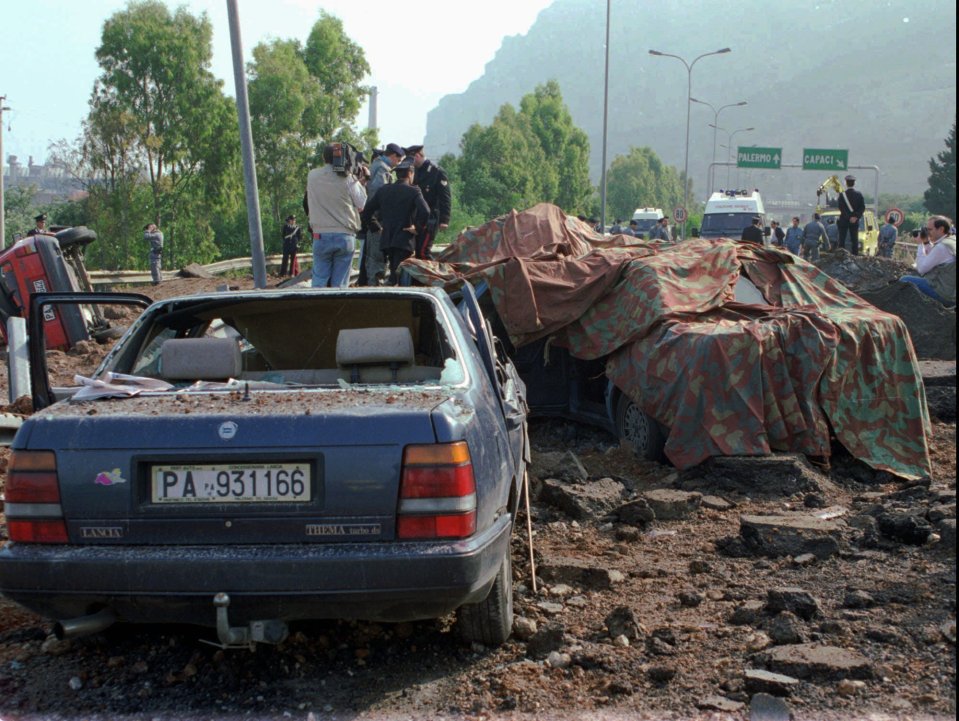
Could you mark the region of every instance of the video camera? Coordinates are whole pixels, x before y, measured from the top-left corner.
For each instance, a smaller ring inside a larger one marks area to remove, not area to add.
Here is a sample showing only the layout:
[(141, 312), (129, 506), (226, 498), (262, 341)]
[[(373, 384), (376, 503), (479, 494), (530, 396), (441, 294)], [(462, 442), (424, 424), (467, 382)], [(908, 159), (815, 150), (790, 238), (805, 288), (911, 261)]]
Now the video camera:
[(340, 174), (348, 174), (352, 169), (356, 161), (356, 149), (348, 143), (342, 142), (335, 142), (330, 144), (332, 152), (332, 166), (334, 171)]

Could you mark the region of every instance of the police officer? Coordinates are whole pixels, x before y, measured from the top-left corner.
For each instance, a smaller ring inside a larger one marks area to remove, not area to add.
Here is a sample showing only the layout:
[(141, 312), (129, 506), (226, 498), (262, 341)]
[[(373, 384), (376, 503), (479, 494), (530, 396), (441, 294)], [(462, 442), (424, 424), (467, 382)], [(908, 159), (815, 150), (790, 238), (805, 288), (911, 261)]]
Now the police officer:
[(379, 243), (380, 250), (387, 256), (389, 265), (388, 285), (398, 285), (398, 265), (414, 254), (414, 246), (420, 234), (421, 229), (427, 224), (430, 210), (419, 187), (414, 184), (414, 162), (409, 157), (395, 167), (396, 182), (384, 185), (368, 200), (362, 215), (368, 222), (378, 213), (382, 227)]
[(27, 236), (34, 236), (38, 234), (48, 234), (49, 232), (46, 228), (46, 215), (42, 213), (35, 216), (35, 227), (27, 231)]
[(447, 228), (450, 220), (451, 206), (451, 192), (447, 174), (442, 168), (426, 158), (422, 145), (414, 145), (406, 148), (407, 156), (412, 157), (415, 170), (414, 183), (419, 187), (426, 202), (430, 209), (430, 215), (425, 229), (418, 234), (416, 239), (415, 258), (432, 260), (431, 247), (437, 233)]
[[(858, 233), (859, 229), (859, 221), (865, 210), (864, 197), (854, 186), (856, 179), (852, 174), (844, 177), (848, 188), (839, 195), (838, 205), (840, 214), (838, 225), (839, 234), (838, 239), (839, 246), (845, 248), (854, 255), (859, 255)], [(846, 241), (847, 233), (850, 238), (850, 244), (847, 248)]]
[(295, 215), (291, 214), (286, 218), (282, 231), (282, 256), (280, 274), (281, 277), (287, 275), (294, 276), (298, 274), (298, 264), (297, 257), (299, 246), (301, 239), (301, 228), (297, 225)]
[(758, 244), (759, 245), (764, 245), (764, 234), (760, 224), (762, 220), (760, 216), (753, 216), (751, 220), (751, 225), (744, 228), (741, 234), (741, 240)]

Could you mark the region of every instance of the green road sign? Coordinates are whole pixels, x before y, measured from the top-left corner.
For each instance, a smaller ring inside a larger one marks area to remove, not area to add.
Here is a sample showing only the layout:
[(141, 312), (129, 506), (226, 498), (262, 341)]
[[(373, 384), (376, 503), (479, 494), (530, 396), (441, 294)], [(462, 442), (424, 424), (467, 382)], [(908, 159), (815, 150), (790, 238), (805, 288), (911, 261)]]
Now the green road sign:
[(848, 168), (848, 150), (842, 149), (813, 149), (807, 148), (803, 150), (803, 159), (802, 170), (811, 170), (844, 171)]
[(779, 169), (781, 165), (782, 148), (760, 147), (753, 146), (749, 147), (739, 146), (737, 152), (737, 168), (750, 168)]

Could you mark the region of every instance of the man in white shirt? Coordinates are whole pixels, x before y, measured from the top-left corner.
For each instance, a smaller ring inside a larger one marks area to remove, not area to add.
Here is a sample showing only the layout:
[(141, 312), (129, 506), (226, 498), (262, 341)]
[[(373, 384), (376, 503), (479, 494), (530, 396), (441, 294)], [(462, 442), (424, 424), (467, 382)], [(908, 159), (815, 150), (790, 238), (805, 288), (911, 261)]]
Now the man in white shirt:
[(914, 284), (922, 292), (949, 307), (954, 306), (956, 301), (956, 238), (950, 234), (952, 221), (944, 216), (938, 215), (929, 218), (926, 224), (927, 238), (925, 242), (920, 242), (917, 247), (916, 266), (919, 276), (904, 276), (900, 280)]
[(323, 153), (324, 166), (312, 169), (308, 174), (305, 199), (313, 240), (313, 251), (312, 287), (348, 287), (356, 243), (356, 234), (361, 227), (360, 214), (366, 202), (366, 190), (348, 166), (345, 173), (333, 169), (334, 154), (348, 152), (347, 144), (333, 143), (325, 147)]

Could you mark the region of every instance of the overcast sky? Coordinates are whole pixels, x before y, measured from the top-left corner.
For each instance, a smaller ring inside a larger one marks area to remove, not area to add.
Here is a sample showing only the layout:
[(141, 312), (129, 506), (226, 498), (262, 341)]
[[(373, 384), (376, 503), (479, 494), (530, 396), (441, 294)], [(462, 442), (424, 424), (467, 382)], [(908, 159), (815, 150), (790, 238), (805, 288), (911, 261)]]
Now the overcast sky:
[[(552, 0), (409, 0), (403, 3), (378, 0), (237, 0), (245, 62), (251, 60), (253, 46), (269, 38), (298, 39), (303, 43), (322, 9), (342, 19), (347, 35), (363, 48), (372, 71), (364, 83), (378, 87), (378, 122), (382, 142), (421, 143), (425, 134), (426, 115), (444, 94), (461, 92), (481, 74), (507, 36), (527, 33), (539, 12)], [(0, 46), (0, 96), (6, 96), (3, 129), (4, 156), (16, 155), (24, 165), (31, 154), (38, 163), (45, 161), (49, 142), (77, 137), (99, 69), (94, 56), (105, 20), (126, 5), (125, 0), (0, 0), (0, 20), (3, 30)], [(227, 0), (165, 1), (172, 8), (184, 5), (194, 14), (207, 13), (213, 25), (213, 73), (224, 82), (225, 93), (235, 96), (227, 7)], [(365, 106), (356, 120), (358, 128), (366, 127), (368, 112)]]

